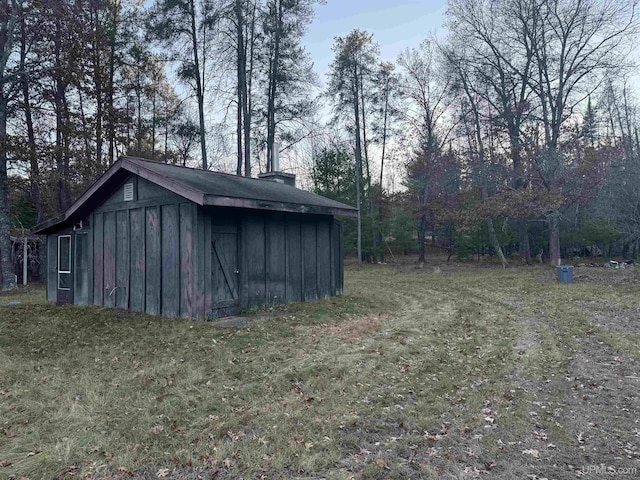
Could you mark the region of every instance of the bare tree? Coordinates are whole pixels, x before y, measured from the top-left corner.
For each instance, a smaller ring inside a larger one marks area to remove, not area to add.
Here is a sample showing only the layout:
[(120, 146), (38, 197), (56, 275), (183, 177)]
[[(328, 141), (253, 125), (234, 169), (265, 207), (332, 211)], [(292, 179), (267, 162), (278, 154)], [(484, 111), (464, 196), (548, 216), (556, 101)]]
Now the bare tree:
[(9, 290), (15, 286), (15, 281), (11, 256), (10, 228), (7, 183), (7, 147), (8, 143), (7, 130), (11, 92), (17, 81), (16, 75), (10, 71), (9, 66), (10, 57), (14, 54), (16, 47), (16, 38), (19, 28), (19, 7), (18, 2), (11, 0), (1, 0), (0, 5), (0, 272), (2, 276), (2, 290)]

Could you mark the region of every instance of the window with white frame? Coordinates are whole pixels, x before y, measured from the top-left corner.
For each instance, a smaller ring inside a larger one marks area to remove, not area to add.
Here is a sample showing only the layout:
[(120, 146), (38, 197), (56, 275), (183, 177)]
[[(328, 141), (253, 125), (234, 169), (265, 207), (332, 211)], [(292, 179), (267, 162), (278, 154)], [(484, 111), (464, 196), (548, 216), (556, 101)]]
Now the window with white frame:
[(58, 237), (58, 289), (63, 290), (70, 290), (71, 286), (71, 235), (62, 235)]

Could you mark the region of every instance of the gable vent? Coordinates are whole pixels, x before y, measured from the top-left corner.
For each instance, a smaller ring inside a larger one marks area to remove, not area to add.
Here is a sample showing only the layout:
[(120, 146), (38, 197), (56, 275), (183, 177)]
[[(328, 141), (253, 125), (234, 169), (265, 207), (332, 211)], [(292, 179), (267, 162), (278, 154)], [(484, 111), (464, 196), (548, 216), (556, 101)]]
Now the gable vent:
[(124, 201), (133, 201), (134, 199), (134, 187), (133, 183), (128, 183), (124, 185)]

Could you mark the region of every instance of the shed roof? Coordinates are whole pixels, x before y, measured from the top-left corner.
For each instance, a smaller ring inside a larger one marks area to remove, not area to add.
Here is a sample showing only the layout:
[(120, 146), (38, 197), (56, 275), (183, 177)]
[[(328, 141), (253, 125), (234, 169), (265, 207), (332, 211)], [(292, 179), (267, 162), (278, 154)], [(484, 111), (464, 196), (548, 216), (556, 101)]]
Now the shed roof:
[(45, 233), (60, 224), (80, 219), (104, 200), (109, 192), (121, 184), (129, 174), (135, 174), (188, 199), (201, 206), (216, 206), (312, 214), (355, 216), (358, 210), (353, 207), (288, 185), (268, 180), (257, 179), (174, 165), (133, 157), (123, 156), (115, 163), (90, 187), (77, 200), (62, 216), (36, 227), (34, 233)]

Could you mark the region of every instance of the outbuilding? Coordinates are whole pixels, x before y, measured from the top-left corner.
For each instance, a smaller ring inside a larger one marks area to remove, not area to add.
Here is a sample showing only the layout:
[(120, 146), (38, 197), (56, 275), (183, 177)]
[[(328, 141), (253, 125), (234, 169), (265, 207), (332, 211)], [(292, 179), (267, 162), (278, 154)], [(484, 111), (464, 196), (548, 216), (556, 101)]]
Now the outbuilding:
[(60, 218), (39, 227), (36, 232), (47, 236), (47, 299), (58, 304), (97, 305), (127, 309), (170, 317), (213, 318), (236, 313), (240, 308), (311, 300), (340, 294), (343, 289), (343, 230), (336, 216), (354, 216), (358, 212), (353, 207), (295, 188), (295, 176), (279, 172), (267, 173), (256, 179), (178, 166), (132, 157), (121, 157)]

